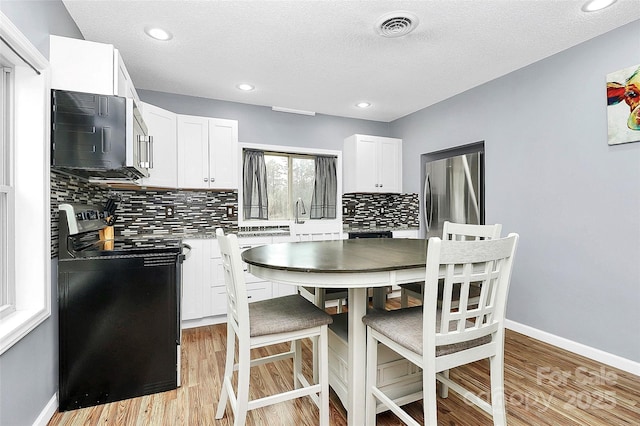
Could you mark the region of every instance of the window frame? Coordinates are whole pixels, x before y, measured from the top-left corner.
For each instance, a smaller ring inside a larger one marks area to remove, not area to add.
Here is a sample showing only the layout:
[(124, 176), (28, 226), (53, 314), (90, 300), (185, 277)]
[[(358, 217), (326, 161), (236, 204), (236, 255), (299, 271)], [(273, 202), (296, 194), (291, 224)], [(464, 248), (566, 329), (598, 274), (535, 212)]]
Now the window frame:
[[(336, 166), (337, 176), (337, 202), (340, 207), (342, 203), (342, 151), (300, 147), (284, 146), (259, 144), (239, 143), (239, 157), (241, 162), (244, 160), (243, 151), (247, 149), (264, 151), (265, 155), (272, 154), (284, 154), (293, 157), (298, 156), (302, 157), (317, 156), (335, 156), (337, 162)], [(292, 226), (294, 219), (284, 220), (276, 220), (244, 219), (243, 214), (243, 165), (242, 162), (238, 168), (238, 205), (238, 226), (243, 227), (263, 227)], [(304, 219), (308, 223), (334, 223), (341, 228), (342, 224), (342, 208), (337, 209), (336, 219)], [(291, 176), (292, 171), (288, 170)], [(289, 189), (291, 192), (291, 185)]]
[(9, 243), (14, 240), (14, 211), (15, 205), (13, 181), (13, 149), (11, 141), (13, 140), (13, 70), (0, 55), (0, 159), (0, 167), (0, 320), (12, 314), (16, 309), (14, 266), (14, 256)]
[(13, 223), (11, 233), (5, 241), (14, 258), (6, 261), (14, 268), (10, 284), (15, 290), (14, 310), (4, 316), (0, 322), (0, 354), (4, 353), (51, 315), (51, 234), (50, 211), (50, 67), (47, 60), (4, 14), (0, 11), (0, 35), (6, 42), (0, 41), (0, 52), (4, 64), (13, 69), (11, 137), (10, 148)]
[[(294, 153), (289, 153), (280, 151), (264, 150), (264, 156), (278, 156), (287, 158), (287, 169), (288, 195), (287, 195), (289, 203), (287, 210), (291, 216), (287, 219), (279, 219), (279, 221), (294, 221), (295, 219), (292, 214), (293, 204), (295, 204), (293, 197), (294, 188), (293, 187), (294, 174), (293, 165), (295, 159), (303, 159), (315, 161), (316, 154), (302, 154), (298, 152)], [(311, 201), (309, 200), (307, 211), (310, 212), (310, 205)], [(311, 220), (307, 216), (304, 220)]]

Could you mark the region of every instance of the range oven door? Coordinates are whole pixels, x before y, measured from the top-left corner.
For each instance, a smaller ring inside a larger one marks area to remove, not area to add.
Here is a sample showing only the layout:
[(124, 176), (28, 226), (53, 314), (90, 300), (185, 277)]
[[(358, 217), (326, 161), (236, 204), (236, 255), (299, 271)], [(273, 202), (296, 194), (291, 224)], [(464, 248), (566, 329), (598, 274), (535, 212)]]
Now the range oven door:
[(179, 255), (175, 254), (126, 256), (60, 260), (58, 266), (59, 322), (59, 410), (64, 411), (175, 389), (178, 385), (180, 365), (179, 350), (179, 302), (176, 278), (180, 276)]

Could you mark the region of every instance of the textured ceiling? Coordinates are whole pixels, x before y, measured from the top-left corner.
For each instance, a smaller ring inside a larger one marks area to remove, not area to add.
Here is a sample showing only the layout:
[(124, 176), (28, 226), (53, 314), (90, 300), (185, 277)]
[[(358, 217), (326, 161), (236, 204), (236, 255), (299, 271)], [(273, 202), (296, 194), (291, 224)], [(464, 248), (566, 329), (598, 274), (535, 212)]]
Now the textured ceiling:
[[(65, 0), (64, 4), (87, 40), (112, 44), (119, 49), (137, 88), (267, 106), (276, 106), (333, 115), (388, 122), (404, 116), (640, 18), (640, 0), (618, 0), (611, 8), (591, 13), (581, 13), (582, 0), (461, 0), (383, 1), (74, 1)], [(382, 38), (373, 27), (382, 15), (399, 10), (411, 11), (421, 22), (412, 33), (400, 38)], [(164, 27), (174, 35), (169, 42), (154, 41), (145, 35), (144, 28), (151, 25)], [(240, 92), (235, 86), (243, 81), (257, 86), (253, 92)], [(361, 110), (354, 106), (359, 101), (372, 102), (371, 108)]]

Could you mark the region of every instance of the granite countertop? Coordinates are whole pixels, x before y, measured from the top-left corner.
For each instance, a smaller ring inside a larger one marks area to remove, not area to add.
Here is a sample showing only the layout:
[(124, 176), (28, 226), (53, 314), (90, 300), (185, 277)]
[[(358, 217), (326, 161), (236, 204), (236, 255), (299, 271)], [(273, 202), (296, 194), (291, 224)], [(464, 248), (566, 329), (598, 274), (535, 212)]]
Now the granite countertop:
[(403, 226), (405, 227), (373, 227), (369, 228), (359, 227), (347, 227), (343, 228), (343, 232), (374, 232), (397, 231), (416, 231), (420, 229), (417, 227), (409, 227)]
[[(196, 233), (159, 233), (137, 234), (128, 234), (123, 233), (121, 237), (124, 238), (128, 238), (134, 240), (157, 239), (163, 238), (168, 239), (215, 239), (216, 235), (215, 232), (198, 232)], [(240, 238), (266, 236), (290, 236), (290, 232), (287, 230), (255, 230), (253, 231), (239, 231), (227, 232), (235, 234)]]
[[(127, 238), (135, 240), (156, 239), (162, 238), (171, 239), (216, 239), (215, 231), (206, 231), (208, 232), (184, 233), (177, 232), (173, 233), (163, 232), (139, 234), (137, 233), (122, 233), (121, 238)], [(280, 229), (266, 229), (258, 227), (256, 228), (244, 228), (239, 230), (235, 230), (230, 232), (225, 230), (227, 232), (237, 234), (239, 238), (274, 236), (290, 236), (290, 230), (282, 228)], [(420, 228), (414, 227), (377, 227), (373, 228), (351, 227), (346, 227), (342, 229), (344, 233), (353, 232), (371, 232), (392, 231), (417, 230)]]

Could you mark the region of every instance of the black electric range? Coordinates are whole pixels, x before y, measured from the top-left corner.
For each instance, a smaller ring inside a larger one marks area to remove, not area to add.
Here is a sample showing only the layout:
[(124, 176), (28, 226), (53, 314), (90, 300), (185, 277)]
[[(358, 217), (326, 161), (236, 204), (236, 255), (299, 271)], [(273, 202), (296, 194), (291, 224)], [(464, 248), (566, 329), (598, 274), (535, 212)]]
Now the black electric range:
[(184, 259), (181, 240), (173, 238), (110, 238), (108, 225), (111, 213), (101, 206), (73, 204), (60, 204), (58, 281), (59, 330), (59, 410), (65, 411), (173, 389), (180, 385), (180, 307), (182, 263)]

